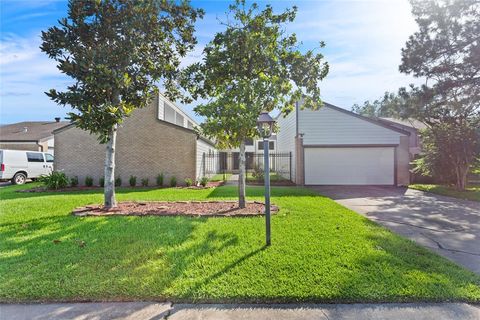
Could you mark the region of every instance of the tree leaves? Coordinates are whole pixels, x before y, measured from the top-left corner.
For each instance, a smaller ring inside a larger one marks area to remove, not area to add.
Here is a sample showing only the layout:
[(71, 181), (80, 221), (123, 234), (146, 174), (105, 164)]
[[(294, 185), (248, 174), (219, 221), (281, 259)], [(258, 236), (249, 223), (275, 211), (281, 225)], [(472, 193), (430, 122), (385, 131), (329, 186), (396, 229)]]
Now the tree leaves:
[(321, 103), (318, 83), (328, 74), (328, 64), (323, 61), (323, 55), (307, 51), (304, 55), (299, 49), (295, 35), (286, 36), (283, 24), (293, 21), (296, 15), (296, 6), (276, 15), (269, 4), (262, 11), (256, 3), (248, 7), (244, 1), (238, 0), (230, 7), (229, 17), (234, 17), (221, 24), (226, 26), (225, 31), (217, 33), (204, 50), (204, 57), (202, 62), (189, 66), (182, 75), (181, 84), (187, 88), (193, 99), (210, 99), (207, 103), (197, 106), (194, 111), (207, 119), (200, 127), (204, 134), (217, 140), (221, 146), (231, 148), (238, 147), (243, 139), (256, 137), (256, 120), (261, 111), (270, 111), (277, 109), (286, 114), (293, 109), (294, 103), (303, 98), (305, 107), (316, 108)]
[(41, 49), (51, 58), (57, 61), (59, 70), (74, 79), (75, 83), (64, 92), (51, 90), (46, 94), (58, 104), (70, 106), (75, 110), (68, 115), (79, 127), (99, 136), (100, 142), (107, 142), (110, 128), (120, 123), (130, 114), (133, 109), (146, 106), (157, 92), (156, 82), (164, 80), (166, 95), (173, 99), (180, 97), (180, 89), (176, 80), (179, 71), (180, 59), (197, 44), (194, 35), (194, 22), (203, 15), (203, 11), (191, 8), (188, 1), (154, 0), (139, 1), (135, 0), (70, 0), (68, 7), (68, 17), (59, 20), (59, 26), (55, 26), (42, 33), (42, 41)]

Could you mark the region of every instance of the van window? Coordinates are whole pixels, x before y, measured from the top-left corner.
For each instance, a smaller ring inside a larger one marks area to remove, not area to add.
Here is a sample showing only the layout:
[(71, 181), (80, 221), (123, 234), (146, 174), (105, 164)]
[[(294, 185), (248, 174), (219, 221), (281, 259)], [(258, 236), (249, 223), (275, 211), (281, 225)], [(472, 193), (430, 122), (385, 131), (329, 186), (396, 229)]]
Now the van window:
[(46, 162), (48, 162), (53, 163), (54, 161), (54, 157), (50, 154), (45, 154)]
[(28, 162), (44, 162), (43, 154), (41, 153), (39, 153), (27, 152), (27, 156)]

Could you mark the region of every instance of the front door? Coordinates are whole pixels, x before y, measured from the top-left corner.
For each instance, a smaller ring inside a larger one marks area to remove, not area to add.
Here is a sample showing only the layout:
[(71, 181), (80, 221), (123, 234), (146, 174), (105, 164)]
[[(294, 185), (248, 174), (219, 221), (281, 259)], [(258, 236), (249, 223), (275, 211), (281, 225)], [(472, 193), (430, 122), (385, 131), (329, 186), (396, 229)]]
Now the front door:
[(233, 164), (233, 168), (231, 169), (235, 170), (239, 170), (239, 152), (233, 152), (232, 155)]

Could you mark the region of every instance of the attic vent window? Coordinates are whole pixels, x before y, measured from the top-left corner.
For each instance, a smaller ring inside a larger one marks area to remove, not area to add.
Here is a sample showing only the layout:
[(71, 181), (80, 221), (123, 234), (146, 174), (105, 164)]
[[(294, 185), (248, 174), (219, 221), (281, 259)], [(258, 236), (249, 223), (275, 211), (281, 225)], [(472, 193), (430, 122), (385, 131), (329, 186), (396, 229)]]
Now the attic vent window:
[(23, 127), (23, 131), (24, 133), (28, 132), (28, 127)]

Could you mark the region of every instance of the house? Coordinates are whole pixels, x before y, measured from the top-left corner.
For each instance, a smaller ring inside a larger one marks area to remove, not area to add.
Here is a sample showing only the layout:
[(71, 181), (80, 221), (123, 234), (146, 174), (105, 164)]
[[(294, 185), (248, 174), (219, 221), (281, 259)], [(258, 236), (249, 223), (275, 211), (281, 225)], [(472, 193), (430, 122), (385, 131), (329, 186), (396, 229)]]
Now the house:
[(386, 123), (370, 119), (324, 102), (324, 106), (316, 110), (302, 109), (298, 103), (295, 109), (285, 117), (280, 115), (277, 119), (279, 130), (277, 137), (277, 149), (284, 152), (292, 152), (292, 181), (299, 185), (408, 185), (410, 176), (409, 167), (409, 132), (405, 130)]
[[(164, 184), (168, 184), (171, 177), (175, 177), (179, 184), (183, 184), (185, 178), (196, 180), (204, 175), (204, 154), (215, 152), (214, 144), (209, 140), (197, 135), (194, 129), (198, 124), (179, 107), (160, 94), (147, 107), (140, 109), (135, 109), (130, 116), (119, 126), (116, 145), (116, 177), (120, 177), (123, 185), (128, 185), (130, 176), (136, 176), (139, 184), (141, 179), (148, 179), (151, 185), (155, 184), (156, 176), (162, 173), (166, 176)], [(56, 147), (56, 153), (54, 165), (56, 170), (63, 171), (69, 177), (78, 176), (80, 184), (84, 183), (86, 176), (94, 178), (94, 184), (98, 184), (99, 180), (104, 174), (105, 145), (100, 144), (95, 136), (71, 124), (67, 126), (54, 131)]]
[[(214, 162), (218, 162), (218, 166), (221, 171), (225, 170), (226, 171), (236, 173), (239, 171), (239, 147), (234, 149), (220, 150), (218, 155), (211, 155), (210, 158)], [(252, 170), (257, 164), (259, 162), (257, 158), (263, 158), (262, 154), (264, 150), (263, 139), (247, 139), (245, 142), (245, 150), (246, 170)], [(271, 153), (275, 153), (277, 150), (276, 136), (274, 135), (269, 138), (269, 149)], [(212, 159), (216, 157), (219, 159)], [(213, 163), (210, 160), (209, 163)]]
[(55, 118), (55, 121), (20, 122), (12, 124), (4, 125), (0, 127), (0, 149), (21, 150), (35, 151), (48, 152), (52, 154), (54, 153), (54, 138), (53, 131), (59, 128), (66, 126), (70, 122), (60, 121), (60, 118)]
[(419, 131), (428, 128), (425, 124), (417, 120), (413, 119), (406, 119), (404, 120), (392, 118), (378, 118), (379, 121), (391, 126), (410, 132), (409, 143), (409, 147), (410, 157), (412, 160), (421, 153), (421, 145)]

